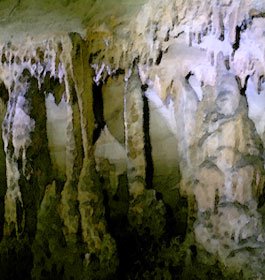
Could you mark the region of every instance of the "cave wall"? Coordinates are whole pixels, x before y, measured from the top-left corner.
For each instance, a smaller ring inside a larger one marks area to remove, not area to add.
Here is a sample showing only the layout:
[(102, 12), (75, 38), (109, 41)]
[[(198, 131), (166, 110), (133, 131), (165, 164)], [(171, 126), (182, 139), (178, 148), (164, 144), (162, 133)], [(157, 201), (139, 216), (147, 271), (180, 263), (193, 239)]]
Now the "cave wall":
[[(1, 126), (0, 155), (0, 279), (265, 279), (264, 268), (264, 178), (264, 73), (265, 36), (263, 31), (265, 8), (263, 1), (254, 0), (250, 1), (138, 1), (134, 2), (74, 1), (55, 2), (61, 12), (44, 3), (48, 23), (50, 16), (54, 18), (45, 32), (45, 15), (34, 15), (39, 6), (28, 1), (19, 1), (4, 20), (10, 33), (0, 36), (0, 122)], [(27, 16), (26, 7), (37, 24), (31, 28), (21, 19)], [(67, 24), (66, 19), (72, 9), (72, 17)], [(59, 32), (60, 27), (65, 21), (65, 28)], [(11, 21), (17, 17), (17, 23)]]

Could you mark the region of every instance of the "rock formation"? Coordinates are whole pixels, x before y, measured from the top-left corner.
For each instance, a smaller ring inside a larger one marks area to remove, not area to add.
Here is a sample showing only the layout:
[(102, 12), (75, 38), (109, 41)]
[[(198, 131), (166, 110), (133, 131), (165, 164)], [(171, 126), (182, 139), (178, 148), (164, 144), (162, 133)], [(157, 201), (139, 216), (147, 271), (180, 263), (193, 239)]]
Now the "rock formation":
[(0, 125), (0, 279), (109, 279), (265, 279), (265, 201), (264, 197), (265, 93), (265, 2), (260, 0), (202, 0), (150, 0), (124, 1), (106, 0), (46, 1), (19, 0), (13, 5), (6, 0), (0, 3)]

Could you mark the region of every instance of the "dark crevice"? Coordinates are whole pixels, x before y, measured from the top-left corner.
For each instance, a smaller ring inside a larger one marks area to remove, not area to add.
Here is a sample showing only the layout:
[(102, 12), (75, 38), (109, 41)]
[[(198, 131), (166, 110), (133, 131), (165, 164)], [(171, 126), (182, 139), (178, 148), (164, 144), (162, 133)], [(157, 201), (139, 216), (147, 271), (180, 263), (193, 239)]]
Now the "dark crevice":
[(77, 203), (76, 201), (75, 210), (77, 211), (78, 219), (78, 225), (77, 234), (76, 232), (78, 242), (80, 242), (81, 243), (83, 239), (82, 229), (81, 218), (81, 214), (79, 208), (80, 210), (79, 204), (80, 206), (79, 200)]
[(138, 56), (134, 57), (131, 68), (133, 71), (132, 72), (136, 71), (134, 70), (139, 66), (137, 66), (140, 60), (140, 58), (141, 57)]
[(80, 44), (77, 44), (76, 47), (75, 54), (76, 58), (79, 58), (80, 56)]
[(45, 95), (49, 93), (52, 93), (54, 97), (55, 101), (56, 106), (57, 105), (61, 102), (63, 94), (65, 91), (65, 87), (64, 83), (60, 84), (60, 82), (59, 78), (57, 78), (51, 77), (51, 73), (49, 72), (47, 72), (44, 81), (45, 81), (44, 84), (43, 91)]
[(155, 195), (156, 195), (156, 198), (159, 202), (159, 200), (163, 200), (163, 196), (162, 193), (161, 193), (157, 191)]
[(230, 70), (230, 66), (229, 57), (225, 57), (224, 63), (227, 70)]
[(160, 48), (159, 53), (156, 60), (155, 64), (158, 65), (159, 65), (162, 59), (163, 55), (163, 52)]
[(244, 85), (242, 87), (241, 80), (238, 76), (236, 76), (236, 80), (240, 91), (240, 95), (246, 97), (246, 95), (245, 91), (246, 93), (247, 83), (250, 76), (248, 74), (245, 79)]
[(198, 44), (200, 44), (202, 42), (201, 39), (202, 34), (200, 33), (198, 33)]
[(125, 74), (125, 70), (120, 68), (118, 68), (115, 72), (111, 74), (111, 78), (115, 80), (116, 79), (120, 76), (118, 75), (124, 75)]
[(54, 177), (56, 184), (56, 193), (57, 195), (61, 195), (61, 193), (64, 187), (66, 180), (65, 178), (61, 179), (62, 178), (57, 178), (55, 179)]
[(89, 57), (89, 62), (88, 60), (89, 64), (92, 64), (95, 57), (96, 59), (97, 55), (98, 57), (101, 52), (101, 50), (96, 51), (98, 52), (92, 53), (91, 53)]
[(259, 196), (258, 201), (258, 210), (259, 208), (260, 210), (261, 206), (262, 208), (265, 203), (265, 189), (263, 189), (262, 195)]
[(183, 34), (184, 34), (184, 31), (183, 31), (179, 33), (175, 36), (173, 37), (176, 38), (177, 38)]
[(9, 94), (7, 89), (6, 88), (4, 83), (2, 81), (0, 84), (0, 97), (3, 101), (5, 105), (6, 105), (9, 99)]
[(148, 88), (148, 85), (147, 84), (143, 84), (141, 87), (141, 89), (144, 93)]
[(168, 246), (170, 245), (170, 241), (174, 236), (178, 236), (178, 223), (175, 217), (174, 213), (172, 209), (169, 205), (164, 202), (165, 207), (166, 211), (165, 217), (166, 221), (165, 232), (165, 239), (167, 243), (167, 247)]
[(6, 57), (4, 51), (3, 52), (1, 59), (2, 64), (4, 64), (6, 61)]
[(241, 33), (240, 35), (241, 30), (240, 26), (236, 26), (235, 41), (235, 43), (233, 45), (234, 52), (239, 48), (240, 44), (240, 37)]
[(150, 116), (148, 100), (144, 93), (143, 94), (143, 121), (144, 141), (144, 147), (146, 163), (146, 188), (150, 190), (153, 186), (153, 178), (154, 170), (152, 156), (152, 149), (150, 135)]
[(190, 77), (190, 76), (195, 75), (190, 71), (185, 77), (186, 81), (188, 81)]
[(72, 100), (71, 101), (73, 105), (77, 104), (78, 102), (78, 100), (76, 90), (74, 84), (72, 85), (71, 96)]
[(158, 25), (157, 21), (154, 25), (155, 25), (154, 31), (153, 35), (154, 33), (153, 38), (154, 43), (157, 39)]
[(164, 40), (165, 42), (169, 41), (170, 35), (170, 29), (168, 29), (166, 36)]
[(106, 123), (104, 119), (104, 110), (103, 103), (102, 88), (103, 84), (101, 81), (98, 85), (95, 83), (93, 83), (93, 88), (92, 86), (93, 94), (93, 109), (95, 120), (95, 128), (93, 134), (93, 144), (95, 144), (95, 143), (99, 137), (102, 129), (104, 128)]
[(263, 88), (263, 84), (265, 83), (265, 79), (264, 75), (262, 75), (259, 77), (258, 86), (258, 94), (260, 94), (260, 92), (261, 92)]
[(242, 32), (246, 30), (248, 25), (248, 21), (245, 19), (240, 26), (236, 26), (235, 41), (235, 42), (232, 47), (233, 47), (233, 54), (235, 53), (240, 46), (241, 31)]
[(224, 28), (225, 30), (224, 26), (222, 14), (220, 13), (219, 17), (220, 23), (221, 33), (219, 37), (220, 42), (221, 41), (224, 41), (225, 38), (224, 33)]

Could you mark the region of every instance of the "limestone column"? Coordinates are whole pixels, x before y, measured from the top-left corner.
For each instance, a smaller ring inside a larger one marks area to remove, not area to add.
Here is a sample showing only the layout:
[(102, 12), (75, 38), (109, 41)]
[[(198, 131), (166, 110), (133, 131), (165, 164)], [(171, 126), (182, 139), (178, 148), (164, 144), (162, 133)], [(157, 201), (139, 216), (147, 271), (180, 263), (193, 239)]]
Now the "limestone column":
[(103, 201), (103, 195), (101, 187), (95, 168), (94, 150), (93, 143), (93, 133), (95, 126), (93, 110), (93, 93), (92, 95), (93, 75), (92, 70), (88, 62), (89, 61), (88, 46), (78, 34), (72, 34), (73, 49), (72, 54), (73, 78), (75, 85), (80, 113), (81, 128), (82, 134), (82, 142), (84, 155), (83, 164), (78, 184), (78, 195), (79, 209), (81, 218), (82, 236), (84, 242), (87, 243), (87, 251), (84, 262), (85, 266), (89, 266), (92, 260), (93, 255), (97, 257), (102, 265), (101, 268), (102, 272), (108, 273), (112, 270), (115, 271), (117, 265), (116, 252), (116, 247), (115, 242), (106, 229), (105, 212)]
[(165, 211), (162, 200), (157, 201), (155, 195), (155, 191), (146, 185), (146, 159), (144, 147), (143, 112), (144, 107), (143, 102), (140, 77), (139, 76), (138, 71), (135, 67), (125, 86), (124, 97), (124, 112), (125, 134), (125, 143), (127, 155), (127, 170), (129, 193), (129, 201), (130, 203), (128, 217), (130, 224), (138, 230), (142, 235), (147, 227), (153, 235), (158, 236), (162, 234), (165, 221), (163, 215)]

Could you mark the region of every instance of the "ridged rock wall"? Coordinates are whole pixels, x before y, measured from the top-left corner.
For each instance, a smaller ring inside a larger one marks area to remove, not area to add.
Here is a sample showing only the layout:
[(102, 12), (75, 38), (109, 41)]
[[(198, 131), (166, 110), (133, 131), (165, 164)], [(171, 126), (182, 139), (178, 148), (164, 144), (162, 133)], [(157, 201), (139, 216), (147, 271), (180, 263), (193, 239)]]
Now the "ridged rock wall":
[[(46, 32), (40, 26), (41, 35), (30, 29), (27, 37), (22, 30), (19, 38), (2, 37), (0, 50), (0, 192), (0, 279), (207, 279), (265, 279), (264, 184), (264, 170), (265, 40), (263, 28), (265, 21), (265, 6), (263, 1), (216, 1), (140, 1), (128, 1), (115, 2), (91, 1), (85, 5), (83, 1), (64, 3), (66, 16), (72, 7), (86, 7), (80, 15), (75, 14), (62, 31)], [(8, 16), (22, 18), (25, 3), (19, 2)], [(20, 27), (10, 24), (7, 30), (15, 30)], [(74, 24), (79, 16), (83, 23)]]

